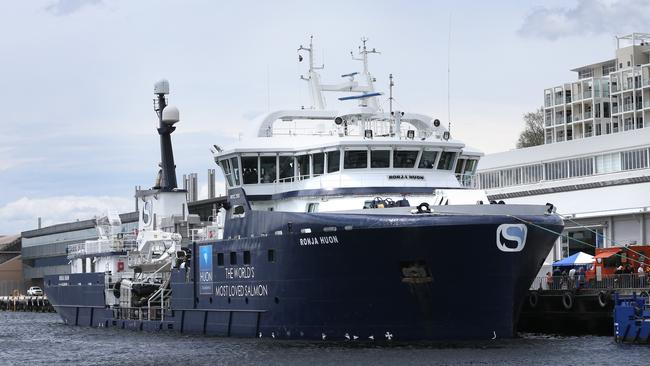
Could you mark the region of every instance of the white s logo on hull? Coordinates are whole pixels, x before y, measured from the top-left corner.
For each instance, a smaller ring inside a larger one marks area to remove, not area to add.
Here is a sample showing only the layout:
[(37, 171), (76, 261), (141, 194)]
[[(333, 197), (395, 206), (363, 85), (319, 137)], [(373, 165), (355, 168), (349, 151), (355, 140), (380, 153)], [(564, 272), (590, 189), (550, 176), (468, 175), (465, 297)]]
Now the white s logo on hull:
[[(498, 249), (504, 252), (520, 252), (525, 246), (527, 234), (527, 226), (524, 224), (501, 224), (496, 231), (496, 244)], [(512, 244), (504, 243), (504, 239), (517, 245), (512, 248)]]

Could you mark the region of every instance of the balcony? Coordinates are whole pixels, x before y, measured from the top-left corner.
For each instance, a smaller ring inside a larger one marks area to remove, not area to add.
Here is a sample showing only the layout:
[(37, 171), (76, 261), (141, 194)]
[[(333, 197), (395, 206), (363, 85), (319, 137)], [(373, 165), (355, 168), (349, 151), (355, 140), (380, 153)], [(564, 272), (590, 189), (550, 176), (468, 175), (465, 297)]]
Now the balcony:
[(578, 121), (583, 119), (582, 114), (575, 114), (573, 117), (573, 121)]
[(645, 87), (650, 86), (650, 78), (648, 77), (644, 77), (643, 80), (643, 86)]
[(611, 84), (610, 87), (612, 93), (618, 92), (619, 90), (618, 86), (615, 84)]
[(592, 117), (592, 112), (590, 111), (588, 111), (584, 113), (584, 119), (591, 119)]
[(592, 92), (590, 89), (589, 91), (585, 91), (583, 94), (583, 99), (588, 99), (592, 97)]
[(633, 109), (633, 104), (629, 103), (630, 104), (624, 104), (623, 109), (624, 112), (632, 111)]
[(612, 113), (615, 114), (619, 113), (619, 107), (617, 105), (613, 105), (612, 108)]
[(565, 122), (564, 117), (565, 116), (560, 116), (556, 115), (555, 120), (555, 124), (558, 125), (563, 124)]

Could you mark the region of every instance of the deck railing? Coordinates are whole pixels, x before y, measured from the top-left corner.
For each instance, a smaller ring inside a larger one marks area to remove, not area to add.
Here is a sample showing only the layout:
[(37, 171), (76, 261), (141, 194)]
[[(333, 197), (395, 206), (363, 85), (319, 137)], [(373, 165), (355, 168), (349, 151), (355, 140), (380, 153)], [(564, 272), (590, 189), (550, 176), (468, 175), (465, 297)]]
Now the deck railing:
[(547, 277), (545, 276), (535, 278), (530, 288), (532, 290), (563, 290), (586, 289), (650, 289), (650, 274), (630, 274), (604, 275), (599, 278), (588, 277), (584, 274), (577, 273), (573, 276), (564, 275)]
[(87, 241), (83, 243), (70, 244), (67, 248), (67, 258), (72, 259), (94, 254), (110, 253), (117, 252), (122, 252), (135, 249), (137, 245), (134, 234), (123, 234), (116, 238), (99, 239), (92, 241)]

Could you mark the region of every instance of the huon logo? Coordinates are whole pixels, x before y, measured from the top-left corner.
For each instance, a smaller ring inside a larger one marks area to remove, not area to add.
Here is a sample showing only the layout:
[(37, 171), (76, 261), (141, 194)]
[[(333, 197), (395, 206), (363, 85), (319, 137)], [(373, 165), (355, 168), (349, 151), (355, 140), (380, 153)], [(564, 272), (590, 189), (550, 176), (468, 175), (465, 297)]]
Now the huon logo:
[(527, 226), (524, 224), (502, 224), (497, 228), (496, 235), (496, 244), (498, 249), (504, 252), (517, 252), (522, 251), (526, 243), (527, 231)]

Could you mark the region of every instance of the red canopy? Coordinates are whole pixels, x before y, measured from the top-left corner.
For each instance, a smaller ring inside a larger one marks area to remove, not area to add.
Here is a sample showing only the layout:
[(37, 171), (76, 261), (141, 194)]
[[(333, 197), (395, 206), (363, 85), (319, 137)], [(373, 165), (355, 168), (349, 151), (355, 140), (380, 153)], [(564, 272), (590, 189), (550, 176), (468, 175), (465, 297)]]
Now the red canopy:
[(596, 259), (601, 258), (608, 258), (618, 253), (623, 249), (621, 248), (605, 248), (607, 249), (603, 249), (596, 254), (594, 258)]

